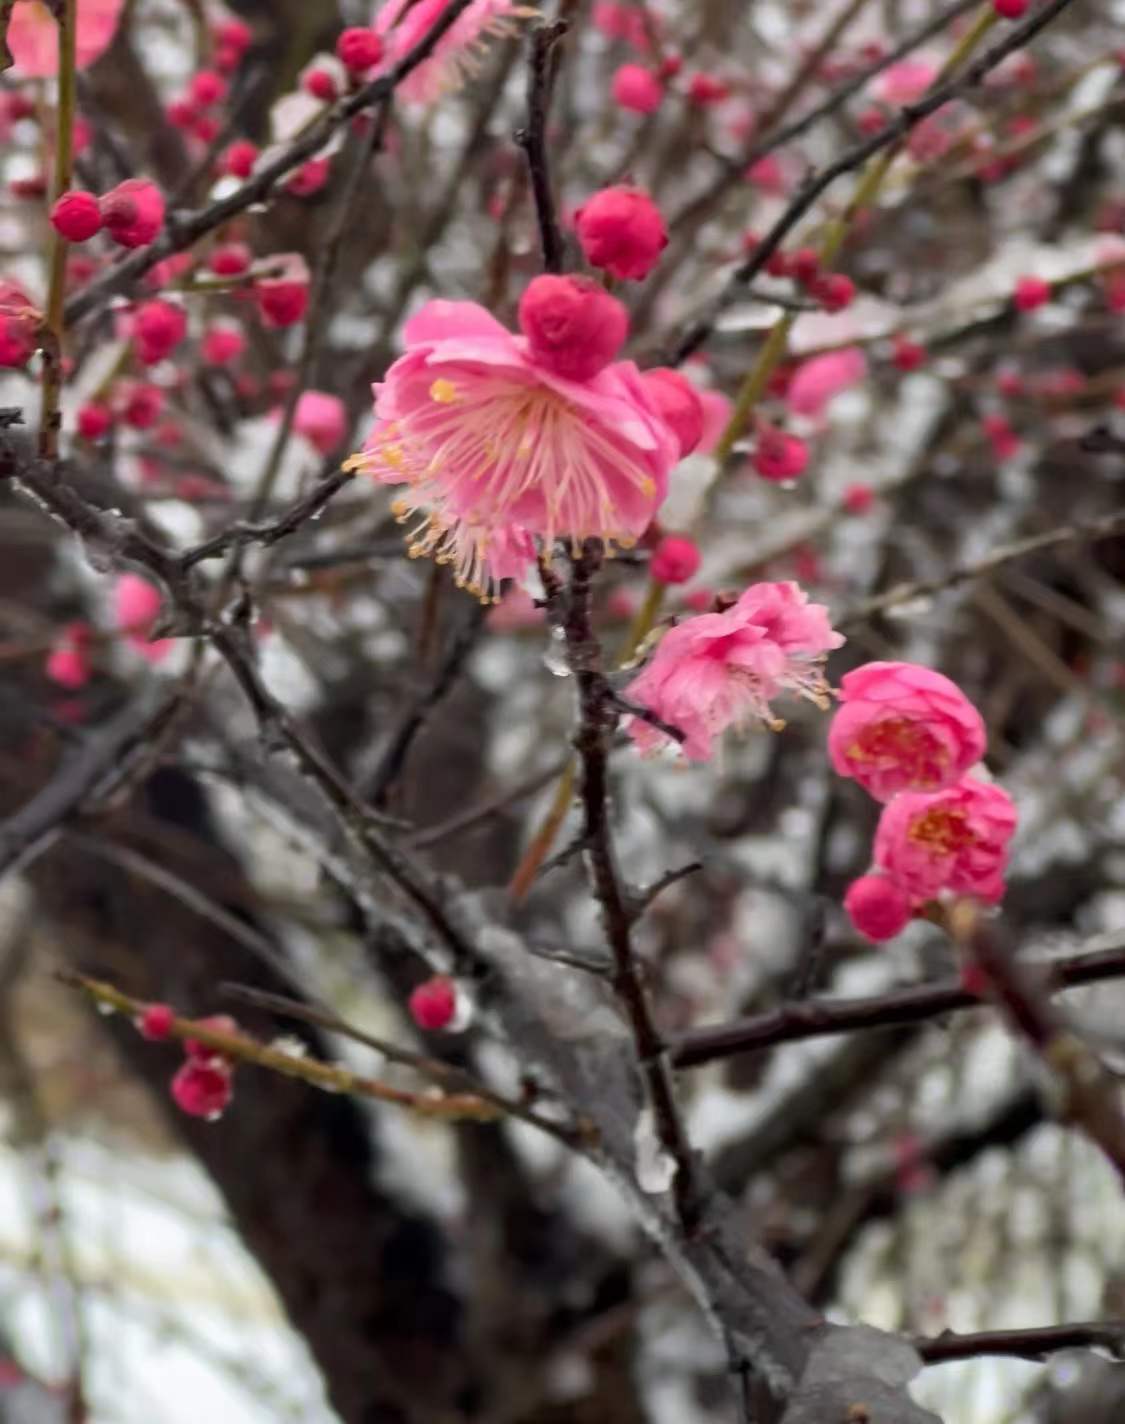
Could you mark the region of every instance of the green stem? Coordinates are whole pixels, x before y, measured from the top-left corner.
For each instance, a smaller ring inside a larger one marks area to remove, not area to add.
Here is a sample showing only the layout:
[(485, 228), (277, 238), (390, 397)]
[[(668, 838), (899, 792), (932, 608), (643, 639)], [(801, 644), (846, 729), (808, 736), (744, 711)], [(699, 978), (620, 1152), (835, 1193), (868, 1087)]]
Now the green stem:
[[(68, 242), (56, 231), (52, 230), (47, 304), (42, 342), (44, 361), (42, 384), (42, 405), (39, 432), (39, 454), (46, 459), (58, 457), (59, 403), (61, 394), (64, 326), (64, 303)], [(54, 174), (52, 201), (57, 201), (70, 187), (72, 176), (73, 128), (76, 105), (76, 20), (77, 0), (63, 0), (57, 19), (58, 76)]]

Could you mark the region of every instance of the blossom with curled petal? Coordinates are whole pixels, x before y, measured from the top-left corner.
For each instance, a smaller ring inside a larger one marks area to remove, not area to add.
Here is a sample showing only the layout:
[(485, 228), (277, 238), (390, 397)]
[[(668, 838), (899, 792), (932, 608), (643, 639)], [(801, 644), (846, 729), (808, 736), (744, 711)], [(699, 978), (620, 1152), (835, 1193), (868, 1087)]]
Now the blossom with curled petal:
[[(689, 760), (705, 760), (711, 755), (714, 737), (731, 727), (742, 727), (756, 720), (775, 730), (784, 725), (775, 718), (769, 703), (784, 692), (804, 697), (826, 709), (829, 691), (821, 669), (827, 652), (842, 645), (844, 638), (830, 628), (826, 607), (808, 602), (807, 595), (794, 582), (754, 584), (725, 612), (703, 614), (684, 621), (663, 636), (650, 662), (625, 690), (624, 697), (685, 734), (681, 750)], [(629, 735), (643, 752), (668, 745), (671, 739), (656, 727), (637, 717), (628, 724)]]

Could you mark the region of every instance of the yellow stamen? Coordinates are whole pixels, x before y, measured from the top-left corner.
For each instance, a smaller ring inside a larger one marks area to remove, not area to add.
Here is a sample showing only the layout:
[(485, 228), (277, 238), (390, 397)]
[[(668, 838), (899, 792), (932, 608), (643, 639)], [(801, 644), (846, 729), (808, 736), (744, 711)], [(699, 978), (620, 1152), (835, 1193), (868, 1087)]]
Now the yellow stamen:
[(459, 398), (457, 387), (451, 380), (444, 378), (439, 378), (434, 380), (429, 389), (430, 398), (439, 404), (450, 404), (456, 402)]

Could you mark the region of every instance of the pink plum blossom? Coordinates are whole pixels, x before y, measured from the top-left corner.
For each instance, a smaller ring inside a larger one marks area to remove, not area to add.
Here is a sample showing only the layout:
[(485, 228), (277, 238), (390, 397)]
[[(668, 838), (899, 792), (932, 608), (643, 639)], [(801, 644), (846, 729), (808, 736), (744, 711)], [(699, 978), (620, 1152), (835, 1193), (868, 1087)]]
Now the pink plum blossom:
[[(431, 103), (458, 88), (477, 70), (485, 39), (512, 33), (518, 20), (534, 12), (508, 0), (473, 0), (438, 41), (430, 57), (417, 66), (396, 88), (396, 97), (419, 103)], [(450, 0), (386, 0), (374, 16), (373, 29), (384, 42), (383, 57), (375, 73), (386, 73), (424, 39), (446, 10)]]
[(566, 378), (536, 359), (526, 338), (513, 335), (483, 308), (471, 302), (430, 301), (405, 327), (406, 350), (376, 387), (376, 426), (354, 465), (382, 483), (407, 486), (394, 508), (400, 520), (420, 516), (410, 538), (410, 552), (453, 564), (457, 583), (489, 598), (497, 580), (522, 573), (534, 555), (533, 537), (597, 538), (628, 546), (645, 531), (666, 493), (669, 472), (679, 455), (678, 439), (662, 417), (633, 362), (612, 362), (583, 381)]
[[(841, 646), (845, 638), (831, 629), (825, 607), (811, 603), (795, 582), (753, 584), (725, 612), (700, 614), (665, 633), (649, 663), (625, 690), (625, 696), (684, 733), (683, 754), (690, 760), (705, 760), (711, 755), (714, 737), (730, 727), (742, 727), (756, 720), (775, 730), (782, 725), (774, 716), (769, 702), (786, 692), (802, 696), (826, 709), (828, 691), (821, 666), (828, 651)], [(669, 737), (647, 721), (634, 717), (627, 729), (642, 752), (669, 745)]]
[(1009, 795), (998, 786), (968, 777), (935, 793), (907, 792), (895, 797), (883, 810), (875, 836), (874, 857), (877, 865), (917, 903), (923, 903), (946, 891), (995, 903), (1003, 897), (1008, 845), (1017, 824), (1017, 813)]
[[(8, 41), (18, 73), (26, 77), (48, 77), (58, 73), (57, 27), (49, 9), (41, 0), (16, 0), (9, 22)], [(92, 63), (108, 48), (116, 29), (125, 0), (77, 0), (76, 51), (77, 68), (84, 69)]]
[(986, 735), (983, 717), (951, 679), (923, 666), (901, 662), (872, 662), (855, 669), (842, 679), (840, 705), (828, 733), (828, 752), (836, 773), (856, 779), (876, 800), (886, 801), (902, 791), (934, 791), (952, 785), (985, 755)]
[(347, 431), (347, 418), (345, 405), (339, 397), (318, 390), (306, 390), (299, 398), (295, 409), (293, 427), (296, 432), (306, 438), (320, 454), (327, 456), (341, 444)]
[(790, 380), (786, 394), (786, 402), (791, 412), (808, 416), (820, 416), (827, 404), (838, 394), (863, 380), (867, 371), (866, 357), (859, 347), (852, 346), (809, 358), (797, 367)]

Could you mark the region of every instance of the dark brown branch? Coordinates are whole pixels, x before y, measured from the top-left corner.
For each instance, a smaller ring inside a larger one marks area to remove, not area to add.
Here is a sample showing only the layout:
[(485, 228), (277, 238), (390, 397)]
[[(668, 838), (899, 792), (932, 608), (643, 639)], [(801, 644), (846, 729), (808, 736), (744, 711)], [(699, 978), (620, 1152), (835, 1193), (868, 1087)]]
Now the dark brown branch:
[(135, 251), (77, 293), (66, 303), (65, 320), (69, 326), (103, 307), (114, 296), (129, 289), (160, 261), (193, 245), (200, 238), (271, 195), (274, 185), (300, 164), (317, 154), (336, 132), (358, 114), (388, 100), (399, 83), (430, 55), (436, 45), (472, 0), (452, 0), (422, 39), (389, 73), (376, 78), (330, 108), (232, 194), (169, 223), (164, 233), (148, 246)]
[(275, 520), (263, 523), (241, 522), (230, 525), (211, 538), (185, 551), (180, 557), (180, 566), (185, 572), (200, 562), (217, 557), (236, 545), (259, 544), (268, 547), (285, 538), (316, 518), (338, 492), (353, 481), (354, 470), (340, 469), (321, 481)]
[(516, 132), (515, 141), (525, 153), (535, 206), (544, 268), (548, 273), (560, 273), (564, 266), (564, 244), (558, 221), (547, 153), (547, 127), (552, 90), (558, 66), (556, 46), (568, 30), (567, 22), (559, 20), (549, 25), (538, 25), (532, 32), (527, 94), (528, 121), (526, 127)]
[[(953, 1012), (981, 1006), (981, 998), (963, 988), (957, 980), (861, 998), (801, 1000), (725, 1024), (691, 1030), (673, 1038), (669, 1045), (673, 1061), (678, 1068), (694, 1067), (721, 1058), (797, 1040), (918, 1023)], [(1125, 941), (1118, 947), (1083, 953), (1042, 965), (1053, 992), (1125, 975)]]
[(1094, 1348), (1104, 1350), (1118, 1360), (1125, 1360), (1125, 1320), (1110, 1320), (1102, 1322), (1078, 1322), (1048, 1327), (960, 1334), (947, 1331), (936, 1337), (916, 1337), (912, 1343), (927, 1365), (985, 1355), (1014, 1357), (1040, 1362), (1059, 1350)]
[(413, 742), (424, 727), (430, 715), (453, 688), (476, 644), (484, 624), (486, 609), (478, 603), (472, 606), (468, 615), (453, 635), (429, 681), (405, 707), (391, 733), (386, 747), (365, 788), (365, 793), (373, 805), (380, 807), (384, 805), (391, 787), (400, 775)]
[(948, 83), (933, 89), (913, 104), (903, 106), (896, 117), (874, 135), (852, 147), (818, 173), (811, 174), (747, 260), (736, 269), (704, 318), (690, 326), (673, 348), (672, 362), (679, 365), (709, 337), (720, 314), (734, 301), (743, 298), (745, 289), (764, 269), (769, 259), (820, 197), (837, 179), (863, 166), (871, 157), (898, 143), (932, 113), (974, 89), (1001, 62), (1024, 45), (1074, 1), (1070, 0), (1050, 0), (1040, 8), (1032, 11), (1025, 21), (1007, 27), (1004, 38), (988, 49)]
[(697, 1231), (703, 1208), (693, 1152), (677, 1105), (668, 1052), (655, 1026), (635, 955), (631, 934), (638, 914), (634, 899), (625, 889), (618, 869), (609, 824), (609, 750), (618, 715), (601, 665), (601, 649), (593, 630), (591, 606), (592, 581), (604, 557), (600, 543), (588, 539), (581, 555), (572, 561), (572, 576), (562, 610), (555, 580), (544, 580), (550, 599), (549, 613), (560, 620), (565, 636), (569, 665), (578, 689), (579, 725), (575, 740), (581, 771), (582, 836), (588, 858), (591, 887), (601, 909), (605, 935), (613, 958), (612, 987), (630, 1023), (658, 1141), (676, 1167), (671, 1187), (681, 1228), (689, 1241)]

